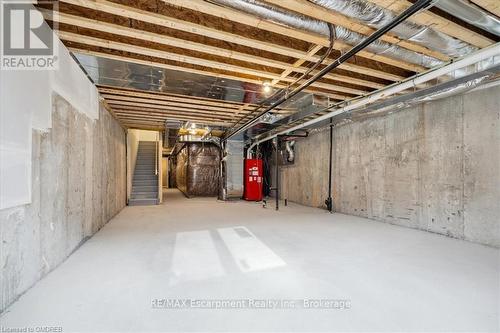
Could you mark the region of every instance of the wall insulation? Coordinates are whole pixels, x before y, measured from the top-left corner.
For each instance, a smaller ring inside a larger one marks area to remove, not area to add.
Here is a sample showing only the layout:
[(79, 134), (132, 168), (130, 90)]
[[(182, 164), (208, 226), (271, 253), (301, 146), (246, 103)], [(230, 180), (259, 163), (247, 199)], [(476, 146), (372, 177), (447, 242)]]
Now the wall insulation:
[(196, 196), (217, 196), (219, 188), (219, 175), (220, 153), (220, 148), (216, 145), (204, 143), (187, 143), (177, 156), (176, 177), (176, 182), (177, 188), (183, 192), (187, 197)]
[(20, 295), (63, 261), (84, 241), (98, 230), (126, 205), (126, 167), (125, 132), (115, 119), (101, 105), (99, 109), (99, 118), (94, 120), (84, 113), (80, 112), (59, 95), (54, 94), (52, 104), (52, 122), (51, 129), (47, 131), (32, 130), (31, 182), (32, 201), (28, 204), (0, 210), (0, 252), (2, 267), (0, 278), (2, 311)]
[[(365, 217), (385, 222), (424, 230), (493, 246), (500, 247), (500, 143), (500, 108), (498, 100), (500, 85), (421, 104), (386, 116), (351, 123), (334, 128), (333, 147), (333, 193), (334, 207), (337, 212)], [(328, 167), (329, 131), (325, 130), (297, 141), (295, 165), (281, 168), (281, 198), (316, 207), (324, 207), (328, 186)]]

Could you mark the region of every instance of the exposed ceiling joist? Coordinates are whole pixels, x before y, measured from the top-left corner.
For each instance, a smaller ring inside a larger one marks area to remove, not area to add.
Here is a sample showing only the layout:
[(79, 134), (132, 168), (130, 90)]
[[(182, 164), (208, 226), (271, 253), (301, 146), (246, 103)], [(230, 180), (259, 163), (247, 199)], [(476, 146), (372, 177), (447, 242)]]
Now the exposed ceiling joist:
[(138, 98), (122, 96), (117, 97), (108, 95), (102, 95), (107, 101), (111, 105), (128, 105), (132, 106), (143, 107), (147, 109), (153, 108), (166, 110), (181, 111), (190, 112), (209, 115), (216, 115), (232, 117), (237, 111), (224, 111), (219, 109), (213, 110), (209, 106), (189, 105), (184, 105), (181, 103), (176, 103), (173, 105), (169, 102), (162, 101), (158, 100), (150, 100)]
[[(409, 20), (418, 24), (429, 26), (436, 30), (480, 48), (487, 47), (495, 42), (487, 37), (466, 28), (429, 11), (421, 11), (410, 18)], [(396, 1), (392, 0), (367, 0), (377, 5), (388, 9), (398, 13), (403, 11), (413, 5), (409, 0), (400, 0)]]
[(246, 104), (220, 100), (203, 98), (192, 96), (187, 96), (183, 95), (148, 92), (130, 89), (102, 86), (98, 86), (99, 92), (104, 95), (132, 96), (151, 99), (151, 101), (160, 100), (170, 101), (184, 103), (200, 105), (214, 106), (231, 111), (252, 111), (256, 106), (255, 104)]
[(304, 58), (296, 60), (296, 62), (291, 65), (290, 65), (283, 71), (279, 77), (280, 78), (276, 78), (271, 82), (272, 86), (289, 76), (292, 72), (298, 68), (300, 68), (302, 64), (307, 61), (306, 58), (313, 56), (323, 48), (321, 45), (315, 45), (311, 50), (307, 52), (307, 56)]
[[(235, 73), (265, 78), (270, 80), (279, 78), (278, 74), (273, 74), (269, 72), (233, 65), (216, 61), (200, 58), (182, 55), (155, 49), (148, 48), (89, 36), (72, 33), (60, 30), (57, 33), (60, 38), (65, 41), (69, 41), (83, 44), (143, 55), (150, 57), (158, 58), (180, 62), (200, 66), (213, 68), (219, 70), (230, 71)], [(368, 91), (358, 89), (350, 88), (318, 81), (310, 86), (338, 92), (356, 95), (365, 93)], [(293, 78), (283, 78), (282, 80), (288, 82), (293, 82)], [(350, 97), (345, 95), (337, 94), (339, 98), (344, 99)], [(260, 80), (262, 84), (265, 80)]]
[[(181, 7), (222, 18), (228, 20), (248, 25), (257, 27), (264, 30), (303, 40), (304, 41), (328, 47), (330, 43), (328, 38), (313, 33), (291, 28), (278, 24), (263, 20), (251, 15), (229, 8), (223, 7), (201, 0), (162, 0), (165, 2), (174, 6)], [(425, 67), (399, 60), (375, 54), (364, 50), (357, 53), (359, 56), (374, 60), (397, 67), (416, 72), (421, 72), (425, 70)], [(333, 45), (337, 50), (342, 51), (349, 50), (352, 46), (338, 40)], [(304, 58), (301, 56), (294, 56), (297, 58)]]
[[(202, 25), (180, 20), (155, 13), (138, 9), (128, 6), (118, 4), (105, 0), (59, 0), (62, 2), (79, 6), (141, 21), (165, 27), (199, 35), (249, 47), (299, 59), (305, 59), (315, 62), (319, 60), (318, 56), (308, 57), (306, 52), (262, 41), (257, 40), (231, 33), (206, 27)], [(399, 81), (405, 78), (401, 76), (375, 69), (350, 63), (344, 63), (338, 68), (359, 73), (365, 75), (376, 77), (392, 81)], [(321, 38), (322, 42), (316, 44), (328, 46), (329, 42), (325, 38)], [(291, 30), (288, 34), (297, 37), (295, 33), (301, 33), (297, 30)], [(308, 42), (315, 43), (317, 38), (307, 40)], [(332, 63), (326, 60), (325, 64)]]
[(473, 3), (494, 14), (499, 17), (500, 17), (500, 1), (496, 0), (471, 0)]
[[(156, 43), (219, 56), (228, 58), (286, 70), (281, 75), (288, 75), (292, 72), (304, 73), (307, 69), (300, 66), (307, 60), (299, 59), (294, 65), (272, 59), (266, 58), (213, 46), (199, 43), (142, 30), (126, 27), (119, 25), (101, 21), (86, 18), (61, 12), (54, 17), (51, 12), (41, 9), (45, 19), (52, 21), (56, 20), (57, 22), (83, 28), (109, 33)], [(345, 75), (341, 75), (332, 73), (325, 76), (325, 78), (347, 83), (379, 89), (384, 85), (371, 81), (353, 78)], [(316, 46), (308, 55), (312, 56), (320, 50), (323, 46)]]
[(232, 122), (234, 119), (234, 117), (226, 116), (209, 115), (202, 113), (194, 113), (170, 111), (165, 110), (163, 111), (150, 111), (149, 109), (137, 108), (124, 108), (119, 105), (115, 105), (113, 108), (118, 117), (123, 113), (149, 115), (161, 117), (174, 116), (198, 117), (201, 119), (209, 119), (219, 121), (223, 121)]
[[(198, 122), (206, 125), (228, 127), (232, 124), (228, 122), (213, 121), (198, 117), (180, 116), (171, 115), (164, 118), (157, 119), (153, 119), (142, 116), (138, 116), (121, 114), (119, 116), (121, 121), (126, 125), (131, 123), (134, 124), (143, 124), (154, 123), (160, 125), (164, 129), (165, 120), (169, 119), (173, 119), (183, 121), (189, 121)], [(117, 113), (120, 113), (119, 109)]]
[(130, 117), (144, 117), (144, 119), (158, 119), (156, 120), (171, 118), (187, 120), (194, 121), (210, 121), (213, 123), (215, 122), (219, 124), (229, 124), (233, 122), (233, 119), (210, 117), (193, 115), (176, 113), (172, 112), (148, 116), (147, 113), (141, 113), (136, 111), (126, 110), (127, 109), (114, 108), (115, 112), (119, 118)]
[[(267, 2), (310, 17), (337, 25), (367, 36), (373, 33), (376, 30), (355, 20), (343, 15), (339, 13), (336, 13), (318, 5), (312, 3), (305, 0), (288, 0), (284, 1), (280, 0), (264, 0)], [(387, 34), (380, 38), (381, 40), (407, 49), (419, 53), (439, 59), (443, 61), (447, 61), (451, 59), (442, 53), (427, 48), (418, 44), (408, 41), (399, 39), (395, 36)]]
[[(83, 28), (109, 33), (156, 43), (214, 55), (271, 67), (283, 69), (286, 70), (280, 75), (284, 77), (292, 72), (304, 73), (307, 69), (301, 66), (306, 60), (300, 59), (292, 65), (287, 63), (275, 60), (213, 46), (159, 34), (127, 27), (120, 25), (86, 18), (61, 12), (54, 17), (51, 12), (41, 9), (44, 17), (48, 20)], [(384, 85), (371, 81), (359, 79), (333, 73), (325, 75), (325, 78), (347, 83), (378, 89)], [(320, 50), (323, 46), (316, 46), (308, 55), (312, 56)]]
[[(270, 80), (275, 88), (284, 88), (299, 75), (305, 73), (313, 62), (317, 62), (330, 42), (325, 36), (272, 22), (241, 11), (202, 0), (159, 0), (175, 8), (158, 3), (155, 10), (146, 3), (109, 0), (59, 0), (64, 3), (58, 16), (51, 17), (50, 12), (41, 10), (47, 20), (57, 20), (61, 25), (57, 33), (71, 51), (103, 58), (211, 77), (210, 82), (217, 78), (238, 81), (237, 89), (254, 91), (250, 83), (260, 86)], [(99, 91), (111, 113), (125, 126), (154, 127), (162, 129), (165, 119), (176, 119), (226, 127), (252, 115), (256, 105), (247, 103), (233, 103), (216, 99), (99, 86)], [(304, 91), (330, 97), (329, 102), (346, 100), (383, 87), (390, 81), (401, 81), (412, 73), (425, 70), (423, 66), (362, 50), (357, 56), (340, 66), (338, 71), (329, 73)], [(371, 35), (375, 30), (364, 23), (321, 7), (305, 0), (263, 0), (287, 10), (341, 26), (364, 35)], [(421, 11), (410, 19), (479, 47), (490, 45), (492, 41), (478, 33), (429, 11)], [(445, 61), (449, 60), (449, 56), (411, 41), (401, 40), (394, 35), (386, 34), (380, 40)], [(138, 86), (145, 77), (142, 71), (135, 76), (125, 72), (116, 75), (104, 72), (98, 77), (108, 84)], [(399, 13), (412, 4), (407, 0), (369, 0)], [(170, 89), (164, 83), (166, 71), (150, 71), (155, 80), (144, 89)], [(332, 57), (325, 60), (321, 67), (310, 73), (309, 78), (325, 66), (332, 63), (339, 52), (334, 51)], [(352, 46), (337, 40), (334, 44), (334, 49), (344, 52)], [(487, 0), (471, 0), (493, 10), (495, 4)], [(296, 110), (283, 108), (273, 113), (288, 114)], [(118, 64), (117, 69), (137, 67)], [(97, 61), (99, 68), (106, 62)], [(223, 86), (217, 88), (222, 92)]]
[[(105, 52), (95, 51), (77, 47), (67, 47), (70, 51), (82, 54), (92, 55), (98, 57), (134, 63), (149, 66), (174, 70), (203, 75), (222, 78), (239, 81), (253, 83), (258, 85), (262, 85), (262, 80), (259, 80), (214, 72), (172, 65), (159, 62), (144, 60), (129, 56), (118, 55)], [(337, 94), (310, 89), (305, 90), (311, 93), (319, 93), (324, 96), (329, 97), (334, 100), (344, 100), (345, 98)], [(280, 85), (276, 85), (277, 88), (283, 88), (286, 86)]]
[[(132, 99), (113, 99), (105, 96), (108, 104), (112, 107), (118, 105), (125, 108), (150, 110), (167, 111), (183, 112), (187, 114), (195, 114), (231, 118), (243, 114), (249, 114), (252, 112), (224, 111), (217, 111), (187, 107), (176, 107), (161, 105), (157, 105), (158, 101), (147, 103), (146, 102)], [(273, 112), (279, 114), (289, 114), (292, 112), (289, 110), (280, 110)]]

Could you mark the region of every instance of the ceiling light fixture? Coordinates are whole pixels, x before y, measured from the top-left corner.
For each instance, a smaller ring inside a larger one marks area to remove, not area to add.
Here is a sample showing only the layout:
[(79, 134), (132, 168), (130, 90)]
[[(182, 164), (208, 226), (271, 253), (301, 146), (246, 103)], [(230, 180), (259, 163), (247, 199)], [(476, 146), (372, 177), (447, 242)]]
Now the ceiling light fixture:
[(262, 85), (263, 85), (262, 90), (264, 94), (269, 94), (272, 90), (271, 83), (268, 81), (264, 81)]

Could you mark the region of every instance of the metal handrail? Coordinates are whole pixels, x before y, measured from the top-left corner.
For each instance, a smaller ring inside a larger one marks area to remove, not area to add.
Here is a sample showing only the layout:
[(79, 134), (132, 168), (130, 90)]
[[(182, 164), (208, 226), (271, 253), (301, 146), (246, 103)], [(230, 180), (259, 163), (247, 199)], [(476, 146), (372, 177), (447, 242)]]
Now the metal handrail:
[(158, 142), (160, 141), (156, 140), (155, 143), (155, 175), (158, 175), (158, 163), (159, 165), (158, 156)]

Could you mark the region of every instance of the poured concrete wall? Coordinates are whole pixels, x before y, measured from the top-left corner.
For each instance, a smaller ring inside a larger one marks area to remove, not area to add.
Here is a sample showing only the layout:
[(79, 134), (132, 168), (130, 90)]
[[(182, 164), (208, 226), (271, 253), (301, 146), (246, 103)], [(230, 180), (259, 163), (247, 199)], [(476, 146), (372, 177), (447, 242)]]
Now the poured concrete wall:
[(0, 277), (1, 293), (1, 310), (3, 310), (22, 293), (59, 264), (88, 237), (98, 230), (125, 206), (126, 196), (126, 175), (125, 132), (111, 115), (101, 106), (99, 112), (99, 118), (95, 120), (78, 111), (58, 95), (53, 95), (52, 127), (49, 131), (41, 132), (36, 130), (32, 131), (32, 199), (30, 204), (0, 210), (0, 238), (2, 268)]
[[(32, 202), (31, 158), (32, 154), (32, 129), (45, 130), (51, 127), (51, 118), (53, 106), (52, 99), (53, 92), (63, 97), (80, 112), (92, 119), (99, 119), (99, 101), (97, 88), (88, 78), (57, 36), (44, 21), (37, 30), (43, 34), (52, 33), (56, 52), (58, 69), (50, 70), (25, 69), (21, 70), (1, 70), (0, 77), (0, 209), (28, 204)], [(23, 29), (13, 29), (13, 39), (22, 40)]]
[[(333, 190), (334, 206), (336, 211), (437, 233), (499, 247), (500, 239), (500, 86), (498, 86), (423, 104), (406, 110), (385, 116), (339, 126), (334, 129), (333, 150)], [(328, 165), (329, 131), (325, 130), (297, 142), (295, 166), (281, 168), (282, 198), (312, 206), (324, 207), (328, 185)]]

